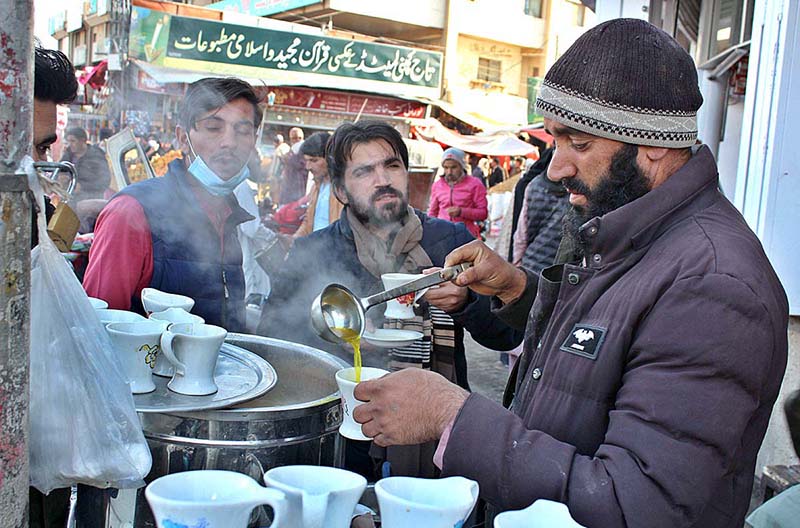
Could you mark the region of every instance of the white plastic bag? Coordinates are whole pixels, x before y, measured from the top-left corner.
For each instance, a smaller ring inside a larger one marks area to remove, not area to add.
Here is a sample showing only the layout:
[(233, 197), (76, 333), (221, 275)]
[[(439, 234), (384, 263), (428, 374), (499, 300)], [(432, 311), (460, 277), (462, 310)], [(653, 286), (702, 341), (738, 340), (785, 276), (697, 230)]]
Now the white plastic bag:
[(73, 271), (47, 235), (44, 214), (43, 194), (30, 160), (23, 166), (29, 175), (29, 183), (39, 205), (38, 226), (39, 244), (31, 253), (31, 276), (30, 467), (31, 485), (45, 493), (77, 483), (99, 487), (140, 487), (152, 464), (151, 456), (145, 440), (126, 378), (117, 362), (113, 346)]

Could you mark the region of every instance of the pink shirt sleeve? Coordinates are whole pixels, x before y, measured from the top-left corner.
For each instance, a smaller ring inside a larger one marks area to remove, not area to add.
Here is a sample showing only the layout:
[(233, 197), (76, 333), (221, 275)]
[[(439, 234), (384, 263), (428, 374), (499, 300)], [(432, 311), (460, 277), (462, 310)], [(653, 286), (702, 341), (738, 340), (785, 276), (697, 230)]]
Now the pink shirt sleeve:
[(131, 299), (139, 294), (151, 281), (153, 272), (153, 259), (152, 240), (148, 221), (141, 204), (131, 196), (120, 196), (108, 203), (98, 217), (95, 230), (95, 235), (89, 254), (89, 261), (83, 283), (84, 288), (89, 296), (100, 298), (108, 302), (110, 308), (127, 310), (131, 309)]
[(440, 438), (439, 443), (433, 457), (433, 462), (436, 467), (441, 470), (443, 466), (443, 457), (446, 450), (450, 435), (455, 421), (455, 416), (444, 430), (442, 435)]

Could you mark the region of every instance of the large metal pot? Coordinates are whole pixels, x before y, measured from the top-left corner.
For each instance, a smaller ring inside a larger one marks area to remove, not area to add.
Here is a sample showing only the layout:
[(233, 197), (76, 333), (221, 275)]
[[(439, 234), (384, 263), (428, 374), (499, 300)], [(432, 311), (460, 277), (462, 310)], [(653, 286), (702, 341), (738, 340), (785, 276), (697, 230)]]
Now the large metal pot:
[[(343, 417), (334, 373), (347, 365), (342, 360), (320, 350), (286, 341), (242, 334), (229, 334), (227, 341), (257, 354), (271, 363), (277, 374), (278, 382), (272, 390), (260, 398), (232, 408), (199, 412), (162, 414), (156, 413), (140, 413), (144, 432), (153, 456), (153, 468), (146, 479), (148, 483), (163, 475), (189, 470), (206, 469), (225, 469), (247, 474), (261, 482), (263, 473), (273, 467), (292, 464), (309, 464), (341, 467), (343, 462), (343, 442), (337, 431)], [(149, 527), (155, 526), (141, 488), (136, 498), (134, 527)], [(109, 518), (126, 517), (120, 510), (131, 510), (130, 506), (115, 507), (117, 501), (112, 501)], [(263, 518), (255, 523), (264, 526)]]

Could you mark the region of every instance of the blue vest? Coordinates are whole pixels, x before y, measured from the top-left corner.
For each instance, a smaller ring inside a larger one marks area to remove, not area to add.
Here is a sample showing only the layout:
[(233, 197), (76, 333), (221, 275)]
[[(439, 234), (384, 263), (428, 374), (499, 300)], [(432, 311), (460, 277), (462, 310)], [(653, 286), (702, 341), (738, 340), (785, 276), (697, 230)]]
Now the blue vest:
[[(241, 208), (233, 195), (228, 198), (232, 211), (225, 224), (222, 240), (213, 224), (199, 204), (188, 180), (192, 176), (187, 172), (183, 160), (175, 160), (169, 164), (169, 172), (163, 177), (147, 180), (128, 187), (117, 194), (132, 196), (142, 205), (150, 227), (153, 251), (153, 275), (149, 286), (167, 292), (189, 296), (196, 301), (192, 312), (204, 318), (207, 323), (220, 326), (231, 332), (245, 332), (245, 286), (242, 265), (242, 252), (236, 229), (239, 224), (253, 218)], [(142, 311), (141, 300), (134, 298), (131, 303), (135, 310)]]

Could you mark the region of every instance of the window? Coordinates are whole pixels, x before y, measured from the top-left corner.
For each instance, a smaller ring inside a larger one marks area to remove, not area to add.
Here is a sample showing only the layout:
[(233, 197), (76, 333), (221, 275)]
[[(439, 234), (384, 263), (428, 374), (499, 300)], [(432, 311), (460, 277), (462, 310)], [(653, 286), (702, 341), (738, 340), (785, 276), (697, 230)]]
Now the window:
[(486, 58), (479, 58), (477, 78), (484, 81), (500, 83), (501, 81), (501, 74), (502, 62), (498, 60), (494, 60)]
[(543, 6), (544, 0), (525, 0), (524, 7), (524, 14), (537, 18), (542, 18)]
[(746, 2), (730, 0), (718, 0), (714, 3), (707, 57), (710, 58), (715, 56), (729, 48), (749, 39), (752, 27), (752, 15), (754, 7), (754, 0), (747, 0)]

